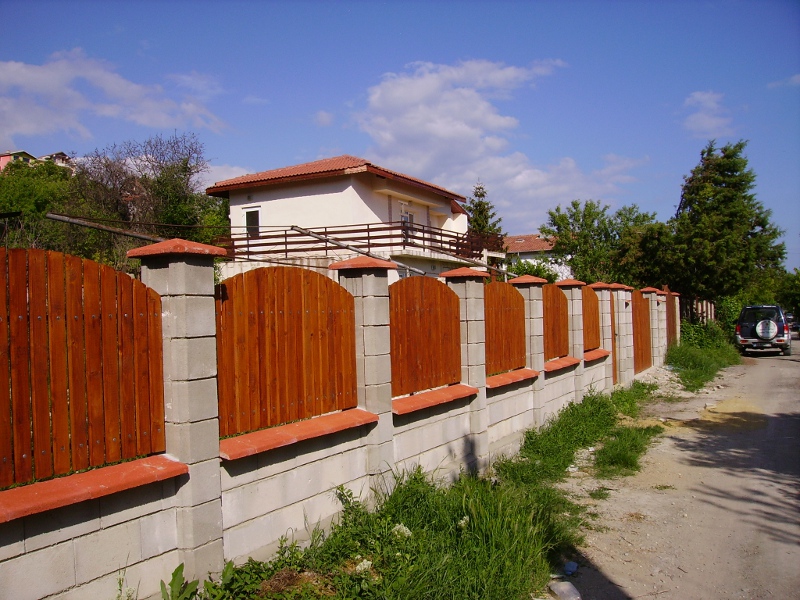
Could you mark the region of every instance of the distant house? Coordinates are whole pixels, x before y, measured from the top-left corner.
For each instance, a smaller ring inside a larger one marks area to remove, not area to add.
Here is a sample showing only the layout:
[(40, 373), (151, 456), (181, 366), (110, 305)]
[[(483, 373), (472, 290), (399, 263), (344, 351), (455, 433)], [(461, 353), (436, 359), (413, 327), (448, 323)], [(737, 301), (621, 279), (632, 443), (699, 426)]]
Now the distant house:
[(263, 263), (296, 264), (324, 269), (332, 262), (356, 256), (359, 251), (401, 263), (400, 277), (412, 271), (434, 276), (446, 270), (469, 264), (484, 257), (485, 240), (476, 240), (467, 235), (467, 213), (461, 204), (466, 200), (461, 195), (426, 181), (381, 167), (361, 158), (344, 155), (307, 163), (256, 173), (218, 182), (206, 190), (208, 195), (229, 199), (231, 227), (229, 252), (235, 263), (223, 267), (223, 274), (228, 275)]
[(511, 260), (512, 264), (518, 261), (525, 261), (543, 264), (553, 271), (558, 275), (558, 280), (571, 279), (573, 275), (569, 267), (554, 262), (552, 256), (553, 242), (549, 239), (541, 237), (537, 234), (526, 234), (524, 235), (509, 235), (504, 238), (504, 244), (506, 248), (507, 257)]
[(0, 170), (4, 169), (6, 165), (12, 162), (18, 161), (26, 163), (33, 163), (37, 162), (37, 158), (34, 156), (24, 151), (7, 151), (9, 152), (0, 153)]
[(42, 156), (38, 158), (24, 151), (8, 151), (10, 152), (0, 153), (0, 172), (8, 164), (12, 162), (19, 161), (28, 164), (35, 164), (40, 162), (49, 161), (53, 162), (57, 165), (73, 169), (72, 159), (65, 152), (58, 152)]

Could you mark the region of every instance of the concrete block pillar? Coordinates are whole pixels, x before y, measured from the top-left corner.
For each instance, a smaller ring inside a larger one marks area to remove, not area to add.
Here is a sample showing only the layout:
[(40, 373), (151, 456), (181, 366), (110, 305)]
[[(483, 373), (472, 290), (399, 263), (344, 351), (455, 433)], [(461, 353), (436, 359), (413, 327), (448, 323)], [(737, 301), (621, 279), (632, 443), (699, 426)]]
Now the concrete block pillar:
[(223, 570), (223, 530), (220, 480), (219, 429), (217, 391), (216, 326), (214, 296), (214, 256), (225, 256), (224, 249), (178, 239), (174, 239), (129, 251), (128, 257), (141, 259), (142, 281), (161, 295), (162, 303), (166, 452), (189, 466), (189, 474), (179, 479), (176, 499), (179, 558), (185, 565), (184, 574), (189, 579), (204, 579)]
[(575, 391), (575, 402), (581, 402), (583, 397), (583, 374), (584, 370), (583, 361), (584, 352), (583, 331), (582, 288), (586, 283), (572, 279), (568, 279), (555, 283), (567, 297), (570, 356), (574, 357), (580, 360), (574, 371)]
[(675, 344), (680, 344), (681, 332), (680, 324), (681, 322), (681, 307), (680, 294), (676, 292), (669, 292), (675, 298), (674, 305), (674, 315), (676, 326), (676, 333)]
[(329, 268), (338, 271), (340, 284), (353, 295), (355, 302), (358, 403), (360, 408), (379, 415), (378, 425), (367, 434), (368, 456), (368, 473), (380, 483), (388, 482), (391, 478), (383, 477), (395, 467), (393, 441), (390, 335), (390, 322), (388, 272), (398, 268), (395, 263), (363, 256), (332, 264)]
[(634, 379), (633, 334), (633, 322), (631, 298), (631, 292), (633, 288), (620, 284), (610, 284), (611, 293), (614, 297), (616, 323), (616, 348), (618, 355), (617, 367), (618, 371), (617, 385), (628, 386)]
[[(614, 341), (612, 338), (611, 316), (611, 290), (609, 284), (600, 282), (589, 285), (597, 294), (599, 302), (600, 324), (600, 347), (610, 352), (615, 352)], [(610, 356), (606, 361), (605, 370), (605, 382), (604, 389), (599, 391), (606, 391), (610, 392), (613, 388), (613, 360)]]
[(488, 465), (489, 453), (489, 440), (488, 435), (489, 419), (486, 394), (484, 293), (484, 281), (489, 275), (485, 272), (467, 268), (461, 268), (441, 273), (447, 284), (459, 297), (460, 313), (462, 382), (479, 389), (477, 396), (471, 403), (470, 422), (470, 431), (478, 463), (476, 466), (480, 471)]

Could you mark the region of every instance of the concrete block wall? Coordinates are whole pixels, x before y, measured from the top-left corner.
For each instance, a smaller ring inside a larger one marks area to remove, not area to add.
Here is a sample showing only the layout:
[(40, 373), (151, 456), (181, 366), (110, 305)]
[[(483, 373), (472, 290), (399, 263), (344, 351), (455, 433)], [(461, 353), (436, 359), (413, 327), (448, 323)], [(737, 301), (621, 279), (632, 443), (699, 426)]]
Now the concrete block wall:
[(79, 600), (90, 598), (115, 598), (117, 591), (117, 578), (124, 573), (127, 586), (139, 590), (139, 597), (145, 599), (159, 593), (159, 581), (168, 579), (179, 562), (176, 481), (154, 483), (94, 500), (86, 501), (0, 524), (0, 598), (20, 600), (38, 600), (44, 598)]
[(488, 432), (489, 450), (491, 456), (505, 455), (509, 456), (517, 452), (524, 437), (524, 432), (539, 425), (537, 421), (537, 413), (534, 409), (536, 395), (534, 393), (535, 380), (531, 379), (494, 389), (487, 389), (487, 404), (489, 416)]
[(591, 391), (603, 393), (612, 389), (608, 386), (607, 367), (611, 362), (611, 356), (584, 365), (582, 380), (583, 389), (583, 393), (587, 393)]
[(611, 293), (614, 297), (616, 320), (616, 343), (618, 376), (617, 385), (623, 387), (629, 386), (633, 382), (634, 376), (633, 329), (631, 298), (631, 288), (618, 284), (611, 284)]

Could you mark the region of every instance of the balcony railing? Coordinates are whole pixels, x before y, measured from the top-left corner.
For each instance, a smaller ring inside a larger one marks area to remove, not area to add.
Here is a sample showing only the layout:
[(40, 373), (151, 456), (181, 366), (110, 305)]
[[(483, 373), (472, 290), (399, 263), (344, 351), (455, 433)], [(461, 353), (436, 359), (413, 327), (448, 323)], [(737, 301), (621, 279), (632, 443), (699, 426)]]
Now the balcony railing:
[[(477, 235), (473, 233), (460, 234), (419, 224), (402, 222), (390, 222), (375, 224), (314, 228), (308, 230), (315, 234), (363, 251), (397, 253), (405, 249), (418, 249), (444, 253), (467, 259), (480, 259), (484, 250), (503, 251), (502, 236)], [(230, 258), (266, 258), (338, 255), (342, 250), (341, 246), (292, 229), (260, 231), (257, 235), (235, 234), (215, 241), (227, 249)]]

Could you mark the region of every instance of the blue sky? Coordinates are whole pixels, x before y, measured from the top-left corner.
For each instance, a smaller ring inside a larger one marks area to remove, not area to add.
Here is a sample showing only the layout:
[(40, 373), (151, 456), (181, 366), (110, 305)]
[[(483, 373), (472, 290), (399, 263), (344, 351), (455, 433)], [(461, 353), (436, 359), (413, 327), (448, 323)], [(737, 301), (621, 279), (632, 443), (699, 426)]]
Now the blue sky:
[(143, 140), (154, 134), (190, 131), (199, 135), (212, 166), (208, 181), (349, 153), (468, 195), (477, 179), (483, 182), (509, 233), (533, 233), (545, 221), (547, 209), (574, 199), (602, 201), (614, 208), (634, 203), (666, 220), (676, 211), (683, 177), (696, 165), (705, 143), (750, 140), (745, 154), (757, 176), (756, 197), (773, 212), (773, 220), (786, 232), (787, 268), (800, 267), (800, 3), (795, 0), (726, 1), (458, 2), (189, 2), (24, 2), (0, 0), (0, 150), (21, 149), (37, 155), (58, 151), (84, 153), (129, 139)]

